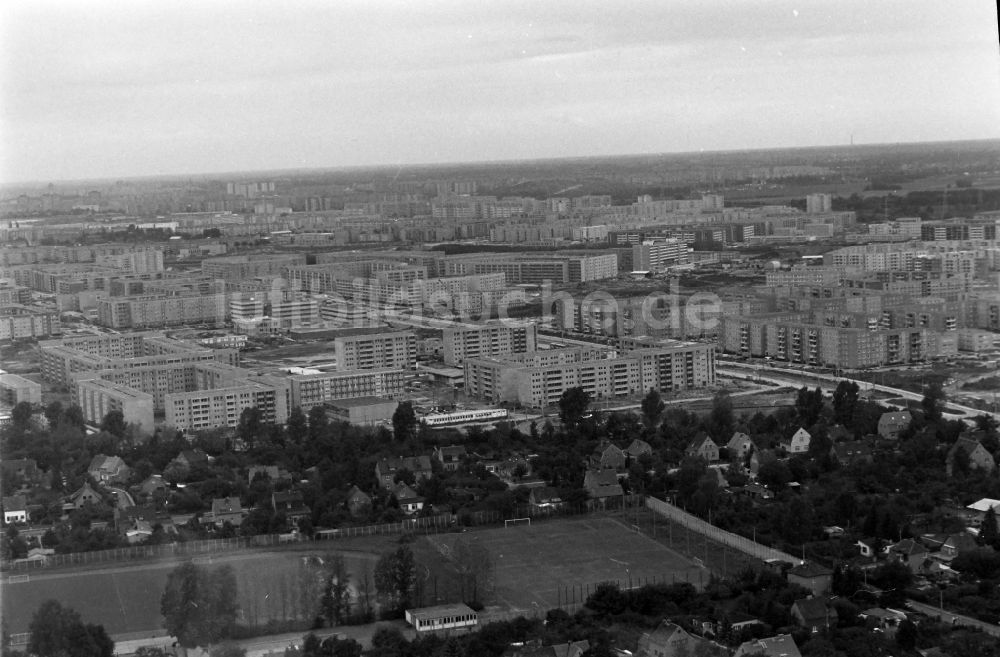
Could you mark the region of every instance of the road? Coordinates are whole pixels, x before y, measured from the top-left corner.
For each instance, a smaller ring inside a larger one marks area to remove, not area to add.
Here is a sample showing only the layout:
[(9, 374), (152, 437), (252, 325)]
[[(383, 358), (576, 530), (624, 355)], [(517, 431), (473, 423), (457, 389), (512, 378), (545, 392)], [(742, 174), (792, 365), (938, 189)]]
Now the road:
[(954, 613), (926, 604), (910, 600), (907, 606), (913, 610), (934, 618), (938, 618), (947, 623), (977, 628), (995, 637), (1000, 637), (1000, 626), (988, 623), (963, 615)]
[(116, 493), (117, 506), (121, 509), (126, 509), (135, 505), (134, 500), (130, 494), (125, 490), (121, 488), (109, 487), (110, 490)]
[[(763, 380), (785, 385), (797, 383), (801, 385), (803, 379), (817, 380), (835, 383), (845, 380), (856, 383), (861, 390), (873, 390), (912, 400), (919, 401), (923, 399), (922, 393), (851, 379), (846, 377), (795, 369), (790, 369), (751, 363), (720, 361), (716, 369), (717, 373), (733, 376), (742, 377), (753, 375)], [(948, 407), (958, 413), (947, 412), (946, 415), (970, 420), (982, 414), (991, 415), (1000, 422), (1000, 415), (949, 402)], [(836, 386), (826, 386), (831, 390)]]
[[(370, 647), (373, 634), (383, 627), (396, 628), (408, 639), (412, 640), (416, 633), (402, 621), (381, 621), (373, 624), (353, 626), (342, 626), (330, 629), (314, 630), (313, 634), (322, 639), (335, 635), (356, 640), (366, 648)], [(294, 632), (250, 638), (231, 642), (235, 645), (245, 649), (247, 657), (261, 657), (274, 653), (282, 654), (287, 647), (294, 645), (301, 645), (302, 639), (309, 632)], [(154, 646), (165, 648), (172, 646), (175, 641), (173, 637), (161, 635), (142, 638), (116, 638), (115, 655), (125, 655), (134, 653), (140, 646)], [(197, 653), (189, 651), (189, 657)]]

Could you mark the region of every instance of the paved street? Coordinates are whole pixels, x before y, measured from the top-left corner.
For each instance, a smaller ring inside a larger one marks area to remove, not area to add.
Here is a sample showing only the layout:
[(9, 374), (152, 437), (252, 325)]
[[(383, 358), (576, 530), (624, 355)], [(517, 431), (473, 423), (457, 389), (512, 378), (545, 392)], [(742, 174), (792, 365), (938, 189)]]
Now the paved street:
[(984, 622), (970, 617), (940, 609), (934, 606), (910, 600), (907, 606), (914, 610), (934, 618), (940, 618), (943, 622), (959, 625), (978, 628), (991, 635), (1000, 637), (1000, 626)]

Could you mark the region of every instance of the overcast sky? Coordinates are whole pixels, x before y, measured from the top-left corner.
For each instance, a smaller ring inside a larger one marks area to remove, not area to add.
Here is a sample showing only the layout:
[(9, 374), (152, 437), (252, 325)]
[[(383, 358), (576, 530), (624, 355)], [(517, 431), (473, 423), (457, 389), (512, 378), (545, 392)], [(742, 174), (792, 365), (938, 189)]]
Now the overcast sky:
[(4, 49), (0, 90), (0, 177), (5, 181), (64, 179), (305, 167), (396, 164), (841, 144), (918, 141), (1000, 137), (1000, 64), (994, 0), (802, 0), (798, 2), (741, 0), (455, 1), (184, 2), (8, 0), (0, 4), (0, 48)]

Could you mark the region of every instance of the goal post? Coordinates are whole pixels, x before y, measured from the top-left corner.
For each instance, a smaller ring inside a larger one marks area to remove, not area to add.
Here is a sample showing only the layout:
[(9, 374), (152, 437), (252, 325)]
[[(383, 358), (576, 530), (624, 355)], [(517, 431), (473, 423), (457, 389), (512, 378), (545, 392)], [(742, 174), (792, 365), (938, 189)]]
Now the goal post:
[(527, 517), (523, 518), (507, 519), (505, 521), (505, 529), (514, 526), (525, 525), (530, 526), (531, 522), (531, 518)]
[(634, 533), (638, 534), (642, 534), (643, 532), (640, 526), (635, 524), (631, 524), (630, 526), (630, 530)]
[(30, 574), (23, 574), (15, 575), (11, 574), (13, 575), (8, 575), (7, 579), (9, 584), (20, 583), (25, 583), (30, 581)]

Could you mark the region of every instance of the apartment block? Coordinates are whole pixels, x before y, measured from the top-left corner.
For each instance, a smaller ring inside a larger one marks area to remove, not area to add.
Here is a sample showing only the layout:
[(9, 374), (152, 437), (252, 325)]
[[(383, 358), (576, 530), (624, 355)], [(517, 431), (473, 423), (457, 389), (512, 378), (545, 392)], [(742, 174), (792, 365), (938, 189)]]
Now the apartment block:
[(213, 325), (221, 325), (225, 320), (227, 309), (227, 300), (224, 292), (205, 295), (175, 296), (109, 297), (97, 300), (98, 320), (100, 325), (116, 329), (143, 329), (206, 323)]
[(516, 324), (503, 324), (497, 323), (473, 325), (469, 324), (459, 325), (454, 328), (448, 328), (443, 330), (443, 358), (446, 363), (459, 366), (468, 358), (502, 357), (513, 353), (534, 351), (537, 347), (537, 327), (532, 323), (525, 322)]
[(855, 369), (885, 365), (920, 362), (939, 355), (937, 350), (945, 349), (951, 353), (951, 348), (939, 339), (940, 333), (921, 328), (884, 329), (876, 325), (863, 327), (832, 325), (809, 313), (792, 313), (753, 317), (723, 317), (720, 335), (720, 347), (724, 352), (756, 357), (769, 357), (790, 362), (822, 366), (833, 366)]
[(687, 264), (689, 262), (687, 244), (677, 239), (663, 239), (661, 240), (647, 240), (633, 246), (633, 267), (638, 271), (662, 271), (670, 267)]
[(263, 422), (283, 424), (288, 419), (288, 409), (283, 390), (279, 387), (256, 381), (247, 380), (240, 384), (227, 387), (168, 394), (165, 399), (166, 424), (190, 431), (195, 431), (220, 427), (236, 427), (244, 410), (255, 407), (261, 411)]
[(329, 403), (335, 400), (374, 397), (392, 398), (402, 393), (407, 375), (406, 371), (395, 369), (321, 372), (294, 374), (288, 377), (291, 407), (299, 407), (306, 412), (314, 406)]
[(414, 369), (416, 362), (416, 335), (411, 331), (393, 331), (391, 332), (368, 332), (339, 337), (334, 340), (334, 350), (338, 371), (356, 370), (389, 369)]
[(80, 382), (77, 387), (77, 402), (82, 409), (85, 420), (92, 425), (99, 425), (107, 413), (114, 411), (122, 411), (126, 423), (137, 424), (144, 433), (152, 433), (154, 426), (154, 408), (152, 395), (124, 386), (101, 380), (95, 379)]
[(282, 255), (227, 256), (206, 259), (202, 263), (202, 274), (210, 278), (236, 281), (266, 276), (280, 276), (285, 268), (300, 265), (306, 265), (306, 254), (284, 254)]
[(0, 306), (0, 341), (44, 338), (60, 334), (62, 331), (58, 313), (38, 310), (18, 305)]
[(15, 374), (7, 373), (0, 373), (0, 404), (12, 406), (22, 402), (33, 404), (41, 404), (41, 384)]
[(146, 367), (156, 367), (167, 368), (175, 365), (217, 361), (231, 365), (238, 365), (240, 353), (235, 349), (212, 349), (183, 341), (171, 339), (155, 333), (135, 333), (137, 334), (73, 336), (60, 340), (50, 340), (39, 343), (42, 376), (48, 381), (58, 385), (72, 385), (75, 373), (96, 372), (107, 370), (128, 370)]
[[(715, 383), (715, 347), (711, 345), (678, 343), (674, 346), (640, 348), (623, 355), (604, 353), (599, 357), (539, 365), (529, 362), (491, 358), (466, 360), (464, 364), (466, 393), (495, 403), (510, 402), (532, 407), (554, 406), (565, 391), (573, 387), (583, 387), (595, 400), (637, 396), (652, 388), (664, 391), (676, 391), (700, 388)], [(584, 351), (575, 356), (587, 356)]]
[(806, 210), (808, 214), (812, 214), (827, 213), (832, 211), (832, 198), (831, 194), (815, 193), (807, 195), (806, 200)]

